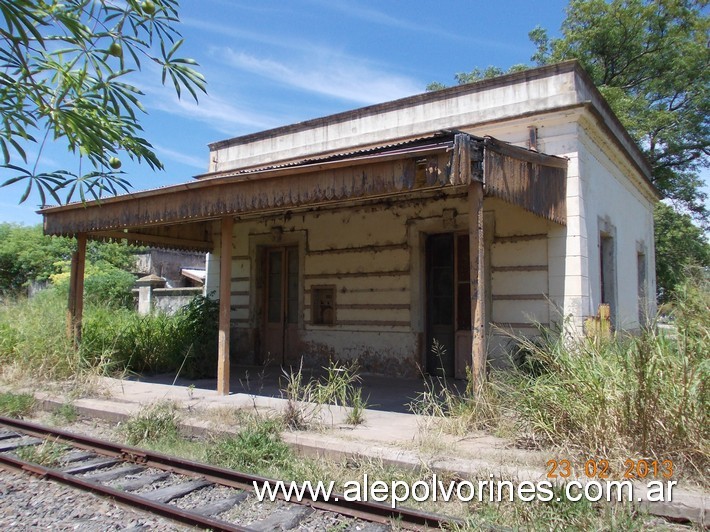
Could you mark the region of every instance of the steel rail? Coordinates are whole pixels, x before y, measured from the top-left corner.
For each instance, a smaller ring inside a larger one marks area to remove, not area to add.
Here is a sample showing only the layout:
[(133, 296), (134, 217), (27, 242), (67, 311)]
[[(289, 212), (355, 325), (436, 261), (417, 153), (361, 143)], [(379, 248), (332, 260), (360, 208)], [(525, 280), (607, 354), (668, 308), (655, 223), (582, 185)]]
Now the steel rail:
[(255, 530), (224, 521), (184, 510), (176, 506), (150, 500), (131, 493), (115, 489), (98, 483), (85, 480), (76, 476), (43, 466), (16, 459), (6, 455), (0, 454), (0, 466), (11, 468), (32, 473), (44, 478), (48, 478), (87, 491), (111, 498), (135, 508), (142, 509), (161, 516), (193, 526), (198, 526), (221, 532), (246, 532)]
[[(28, 422), (0, 416), (0, 424), (39, 437), (49, 437), (72, 443), (74, 446), (109, 456), (119, 457), (126, 461), (190, 476), (198, 476), (223, 486), (227, 486), (253, 492), (255, 484), (261, 486), (268, 484), (275, 488), (277, 480), (193, 461), (135, 447), (121, 445), (106, 441)], [(395, 508), (379, 502), (347, 500), (341, 493), (332, 493), (329, 502), (321, 497), (311, 498), (306, 489), (302, 501), (288, 500), (289, 503), (305, 505), (321, 510), (384, 524), (394, 523), (419, 529), (432, 528), (445, 528), (463, 524), (461, 520), (445, 516), (404, 508)], [(42, 468), (48, 472), (37, 473), (63, 481), (64, 476), (91, 485), (87, 488), (96, 491), (96, 484), (79, 479), (58, 471)], [(139, 499), (137, 496), (106, 488), (121, 495), (121, 499), (130, 504), (135, 504), (130, 499)], [(155, 512), (165, 511), (164, 506), (171, 510), (174, 506), (158, 503), (162, 509), (156, 508)], [(249, 530), (242, 528), (225, 528), (219, 530)], [(285, 500), (283, 494), (278, 489), (278, 499)], [(138, 504), (144, 504), (145, 499), (141, 499)], [(227, 523), (222, 524), (228, 526), (234, 526)], [(207, 525), (212, 528), (218, 525)], [(151, 506), (156, 503), (149, 501)], [(24, 466), (20, 469), (29, 469)]]

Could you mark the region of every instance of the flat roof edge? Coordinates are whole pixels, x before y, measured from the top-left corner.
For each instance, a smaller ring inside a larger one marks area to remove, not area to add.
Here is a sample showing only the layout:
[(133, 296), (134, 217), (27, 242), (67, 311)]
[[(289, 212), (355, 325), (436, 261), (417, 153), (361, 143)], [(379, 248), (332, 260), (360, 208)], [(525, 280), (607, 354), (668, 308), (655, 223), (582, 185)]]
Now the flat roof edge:
[(207, 144), (211, 151), (237, 144), (244, 144), (264, 139), (293, 133), (359, 118), (408, 107), (417, 104), (445, 99), (458, 94), (478, 92), (521, 81), (540, 79), (555, 74), (568, 73), (583, 69), (580, 63), (575, 60), (563, 62), (529, 69), (471, 83), (450, 87), (436, 91), (426, 92), (398, 99), (308, 120), (214, 142)]

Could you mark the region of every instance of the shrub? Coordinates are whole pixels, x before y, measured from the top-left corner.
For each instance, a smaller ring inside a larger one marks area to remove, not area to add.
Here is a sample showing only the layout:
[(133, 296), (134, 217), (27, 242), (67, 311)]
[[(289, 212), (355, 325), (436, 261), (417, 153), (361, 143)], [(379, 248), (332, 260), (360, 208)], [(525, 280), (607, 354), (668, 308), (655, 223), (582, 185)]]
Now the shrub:
[(187, 358), (182, 358), (185, 362), (183, 370), (185, 374), (191, 377), (206, 376), (215, 376), (217, 369), (217, 359), (216, 355), (218, 339), (219, 313), (219, 302), (206, 297), (198, 296), (193, 299), (176, 314), (176, 325), (179, 335), (178, 339), (182, 347), (182, 351)]
[(218, 321), (218, 303), (204, 297), (197, 297), (173, 316), (161, 313), (140, 315), (131, 310), (103, 306), (94, 308), (84, 321), (82, 356), (92, 365), (101, 360), (108, 360), (113, 370), (126, 370), (141, 373), (180, 372), (192, 377), (214, 374), (216, 366), (216, 352)]
[[(135, 283), (135, 278), (133, 274), (121, 269), (106, 261), (99, 261), (95, 263), (87, 263), (84, 278), (84, 301), (86, 305), (108, 305), (132, 308), (134, 304), (134, 297), (132, 293), (132, 289)], [(69, 277), (68, 264), (66, 264), (63, 272), (51, 276), (53, 287), (67, 297), (69, 288)]]
[(117, 372), (129, 371), (150, 373), (179, 371), (192, 377), (215, 374), (218, 321), (218, 303), (203, 297), (197, 297), (175, 315), (156, 314), (141, 316), (131, 309), (110, 304), (89, 303), (85, 306), (81, 347), (78, 354), (73, 350), (72, 342), (66, 337), (66, 294), (56, 289), (48, 289), (31, 298), (4, 301), (0, 306), (0, 365), (13, 365), (26, 372), (52, 379), (68, 378), (88, 371)]
[[(16, 294), (33, 281), (47, 281), (53, 276), (68, 270), (68, 266), (72, 253), (76, 248), (76, 241), (72, 238), (43, 235), (42, 225), (26, 226), (0, 222), (0, 294)], [(94, 265), (105, 269), (108, 264), (119, 270), (129, 270), (135, 262), (134, 253), (139, 252), (142, 248), (118, 242), (104, 242), (91, 240), (87, 244), (87, 271)]]

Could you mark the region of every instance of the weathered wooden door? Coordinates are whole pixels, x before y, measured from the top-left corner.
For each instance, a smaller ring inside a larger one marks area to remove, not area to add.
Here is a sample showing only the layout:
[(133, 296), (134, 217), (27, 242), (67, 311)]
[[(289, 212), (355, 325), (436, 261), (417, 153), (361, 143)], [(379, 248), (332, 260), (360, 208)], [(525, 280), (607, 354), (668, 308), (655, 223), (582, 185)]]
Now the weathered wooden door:
[(299, 263), (297, 247), (277, 247), (265, 249), (264, 266), (265, 292), (263, 336), (262, 348), (263, 352), (263, 358), (267, 364), (293, 364), (297, 362), (296, 344), (295, 340), (298, 323), (298, 315), (299, 299), (298, 295), (299, 275), (298, 269)]
[(449, 375), (453, 374), (455, 348), (454, 309), (454, 239), (451, 233), (430, 235), (427, 237), (426, 250), (427, 320), (427, 372), (431, 374), (444, 375)]
[(428, 235), (426, 245), (426, 282), (427, 300), (426, 313), (427, 335), (427, 372), (431, 374), (451, 376), (458, 378), (465, 377), (465, 365), (470, 356), (470, 320), (469, 239), (468, 234), (443, 233)]

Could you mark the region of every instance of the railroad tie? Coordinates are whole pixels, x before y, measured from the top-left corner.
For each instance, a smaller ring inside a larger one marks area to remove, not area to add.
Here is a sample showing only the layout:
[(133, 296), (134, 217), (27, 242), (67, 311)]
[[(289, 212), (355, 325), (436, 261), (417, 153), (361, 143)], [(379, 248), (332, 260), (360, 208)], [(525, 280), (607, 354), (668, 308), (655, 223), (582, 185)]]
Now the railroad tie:
[(171, 473), (165, 472), (143, 475), (134, 479), (127, 479), (123, 482), (118, 482), (115, 488), (130, 492), (135, 491), (155, 482), (163, 480), (169, 477)]
[(216, 501), (210, 504), (192, 510), (196, 513), (207, 516), (215, 516), (227, 511), (246, 500), (248, 496), (248, 492), (240, 492), (235, 496), (222, 500)]
[(0, 440), (3, 440), (18, 437), (21, 435), (17, 433), (10, 431), (0, 431)]
[(140, 495), (145, 498), (157, 502), (166, 503), (170, 501), (202, 488), (213, 485), (213, 483), (205, 480), (194, 480), (161, 488), (154, 491), (142, 493)]
[(258, 531), (289, 530), (296, 528), (305, 518), (313, 512), (312, 508), (304, 506), (297, 506), (285, 510), (274, 513), (265, 519), (246, 525), (251, 529)]
[(371, 522), (365, 524), (359, 523), (352, 525), (346, 529), (346, 532), (388, 532), (392, 530), (392, 527), (384, 524)]
[(44, 442), (44, 440), (39, 438), (31, 437), (23, 437), (15, 441), (10, 442), (6, 441), (0, 443), (0, 452), (12, 451), (20, 447), (30, 446), (34, 445), (38, 445)]
[(74, 462), (82, 461), (91, 458), (95, 458), (97, 455), (91, 452), (80, 450), (73, 450), (68, 453), (62, 457), (62, 464), (68, 464)]
[(96, 482), (106, 482), (131, 475), (135, 475), (142, 472), (146, 469), (144, 466), (132, 465), (128, 465), (108, 471), (85, 476), (85, 479)]
[(69, 474), (77, 474), (84, 473), (112, 466), (121, 463), (121, 459), (100, 457), (77, 465), (67, 467), (62, 469), (63, 472)]

